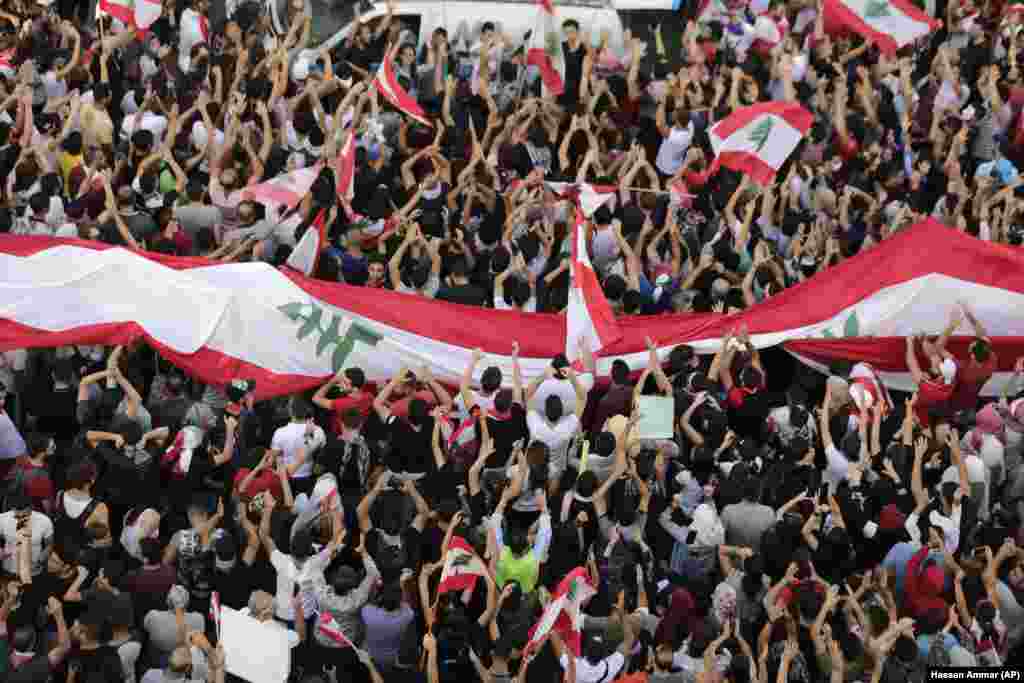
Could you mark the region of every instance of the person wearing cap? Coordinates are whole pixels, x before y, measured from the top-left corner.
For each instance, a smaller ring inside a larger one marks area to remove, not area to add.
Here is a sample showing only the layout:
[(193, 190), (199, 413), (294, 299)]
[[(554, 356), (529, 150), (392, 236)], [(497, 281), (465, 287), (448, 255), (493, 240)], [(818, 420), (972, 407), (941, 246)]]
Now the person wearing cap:
[(949, 403), (954, 394), (958, 368), (955, 361), (949, 352), (935, 346), (926, 339), (922, 339), (922, 347), (928, 362), (927, 371), (923, 370), (919, 362), (915, 348), (915, 337), (909, 335), (906, 339), (906, 352), (905, 357), (908, 368), (917, 387), (917, 398), (913, 409), (918, 422), (924, 427), (932, 425), (932, 415), (949, 411), (950, 407)]

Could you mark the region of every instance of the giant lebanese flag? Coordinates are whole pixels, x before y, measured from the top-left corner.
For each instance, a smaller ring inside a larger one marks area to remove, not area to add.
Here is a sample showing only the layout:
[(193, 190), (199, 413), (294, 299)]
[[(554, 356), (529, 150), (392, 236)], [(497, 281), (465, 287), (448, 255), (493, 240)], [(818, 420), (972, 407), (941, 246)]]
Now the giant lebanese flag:
[(438, 596), (450, 591), (460, 591), (474, 588), (479, 578), (486, 575), (488, 571), (485, 564), (466, 541), (461, 536), (452, 536), (444, 556), (444, 563), (437, 591)]
[(613, 312), (604, 294), (598, 277), (590, 261), (587, 246), (586, 227), (582, 208), (577, 207), (575, 224), (571, 238), (571, 279), (566, 316), (565, 355), (571, 362), (578, 359), (582, 344), (595, 354), (622, 337)]
[[(393, 292), (318, 281), (262, 263), (225, 264), (117, 248), (90, 241), (0, 235), (0, 350), (80, 344), (119, 344), (141, 339), (201, 381), (221, 386), (236, 378), (256, 379), (258, 398), (282, 395), (314, 388), (343, 367), (360, 366), (372, 381), (387, 380), (404, 366), (427, 366), (438, 379), (457, 384), (477, 347), (486, 351), (488, 363), (478, 364), (477, 381), (486, 365), (497, 365), (506, 377), (512, 377), (512, 343), (518, 341), (525, 381), (541, 376), (555, 355), (566, 350), (567, 317), (470, 307)], [(737, 314), (689, 314), (620, 317), (615, 322), (621, 337), (601, 350), (597, 372), (606, 376), (617, 358), (637, 372), (647, 366), (646, 336), (658, 340), (658, 354), (664, 359), (676, 344), (689, 344), (698, 354), (717, 351), (729, 330), (746, 324), (757, 348), (780, 345), (821, 366), (839, 359), (870, 360), (890, 389), (909, 389), (902, 338), (911, 333), (942, 330), (958, 299), (968, 305), (993, 337), (1001, 370), (982, 390), (986, 396), (1000, 393), (1016, 358), (1024, 354), (1024, 249), (986, 243), (930, 220), (902, 231), (871, 250)], [(953, 338), (950, 349), (963, 359), (970, 337)]]
[(540, 646), (546, 636), (553, 631), (559, 634), (566, 645), (576, 656), (580, 656), (583, 618), (583, 607), (596, 592), (585, 569), (581, 567), (577, 567), (564, 577), (560, 582), (536, 625), (530, 631), (530, 638), (525, 648), (528, 653)]
[(394, 60), (401, 45), (396, 43), (389, 54), (384, 58), (374, 80), (374, 86), (381, 95), (396, 109), (425, 126), (432, 126), (425, 112), (419, 104), (400, 84), (394, 69)]
[(891, 56), (899, 49), (930, 33), (941, 24), (919, 9), (909, 0), (823, 0), (825, 31), (831, 34), (856, 33), (874, 44), (884, 53)]
[(549, 95), (560, 96), (564, 91), (564, 58), (559, 27), (556, 21), (556, 13), (552, 0), (537, 0), (537, 15), (535, 25), (531, 33), (527, 50), (527, 63), (538, 68), (544, 88)]
[(777, 172), (813, 124), (813, 116), (795, 102), (768, 102), (741, 108), (711, 128), (709, 134), (715, 158), (710, 170), (712, 174), (721, 166), (742, 172), (762, 185), (771, 183)]

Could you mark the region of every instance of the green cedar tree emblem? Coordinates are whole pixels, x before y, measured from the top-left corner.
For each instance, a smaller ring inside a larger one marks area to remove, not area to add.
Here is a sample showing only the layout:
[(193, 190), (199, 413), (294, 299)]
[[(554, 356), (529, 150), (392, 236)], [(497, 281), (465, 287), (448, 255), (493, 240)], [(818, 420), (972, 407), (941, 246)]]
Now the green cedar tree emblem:
[(886, 0), (868, 0), (866, 4), (864, 16), (868, 19), (876, 19), (890, 16), (891, 12), (889, 4)]
[[(308, 304), (294, 302), (278, 307), (278, 310), (292, 321), (301, 323), (296, 334), (297, 340), (302, 340), (314, 333), (318, 334), (316, 353), (319, 358), (329, 347), (334, 346), (332, 357), (332, 369), (335, 373), (342, 368), (357, 341), (374, 347), (381, 340), (382, 336), (359, 322), (353, 320), (343, 336), (340, 331), (344, 316), (331, 314), (329, 323), (324, 327), (325, 315), (324, 310), (314, 303)], [(306, 312), (307, 305), (310, 310)]]
[(767, 142), (770, 136), (771, 131), (774, 125), (774, 119), (770, 116), (765, 116), (755, 127), (750, 133), (749, 140), (756, 145), (754, 152), (760, 152)]
[(860, 322), (855, 309), (847, 318), (844, 323), (841, 335), (837, 335), (828, 329), (823, 331), (822, 336), (827, 339), (842, 338), (856, 337), (860, 336)]

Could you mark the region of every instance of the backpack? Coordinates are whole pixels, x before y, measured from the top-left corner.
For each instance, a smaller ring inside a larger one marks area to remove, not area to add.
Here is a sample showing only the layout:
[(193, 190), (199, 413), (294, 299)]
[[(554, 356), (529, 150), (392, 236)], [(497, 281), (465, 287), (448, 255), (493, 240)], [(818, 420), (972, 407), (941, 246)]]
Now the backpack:
[(54, 538), (60, 538), (65, 537), (75, 539), (81, 548), (89, 547), (89, 540), (86, 531), (86, 523), (100, 503), (99, 499), (94, 495), (80, 515), (72, 517), (67, 514), (64, 502), (65, 491), (60, 491), (57, 496), (56, 507), (53, 516)]

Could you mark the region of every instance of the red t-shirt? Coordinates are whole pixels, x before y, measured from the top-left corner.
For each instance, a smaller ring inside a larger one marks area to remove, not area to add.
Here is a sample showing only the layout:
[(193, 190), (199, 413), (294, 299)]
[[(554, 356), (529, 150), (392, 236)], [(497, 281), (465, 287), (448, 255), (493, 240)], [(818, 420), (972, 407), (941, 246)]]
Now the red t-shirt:
[(340, 434), (342, 431), (342, 419), (344, 414), (354, 409), (359, 413), (361, 420), (365, 420), (368, 417), (373, 405), (373, 396), (367, 392), (360, 390), (356, 390), (345, 396), (334, 400), (331, 405), (331, 409), (333, 413), (332, 427), (335, 434)]
[(395, 416), (404, 419), (408, 417), (409, 407), (412, 400), (416, 398), (423, 399), (431, 410), (437, 403), (437, 398), (431, 390), (421, 390), (392, 403), (389, 407), (390, 413)]
[(993, 351), (984, 363), (979, 363), (972, 357), (958, 367), (957, 381), (951, 401), (951, 406), (956, 410), (973, 410), (977, 405), (978, 397), (982, 388), (995, 372), (998, 366), (998, 358)]
[(848, 161), (856, 157), (859, 151), (859, 145), (853, 137), (848, 135), (845, 140), (841, 137), (836, 137), (836, 151), (841, 156), (844, 161)]
[(19, 458), (15, 466), (8, 475), (8, 479), (18, 476), (22, 478), (24, 489), (32, 500), (33, 510), (43, 510), (44, 503), (48, 505), (53, 502), (56, 493), (52, 481), (44, 467), (34, 465), (28, 458)]
[[(255, 476), (244, 491), (239, 490), (238, 494), (246, 498), (252, 498), (263, 492), (269, 492), (278, 501), (285, 499), (280, 478), (276, 472), (265, 468)], [(240, 468), (234, 479), (233, 485), (237, 490), (252, 470), (249, 468)]]
[(951, 384), (946, 384), (940, 381), (930, 379), (918, 384), (918, 398), (915, 407), (915, 414), (921, 425), (926, 427), (930, 425), (930, 413), (932, 408), (949, 402), (953, 395), (955, 386)]

